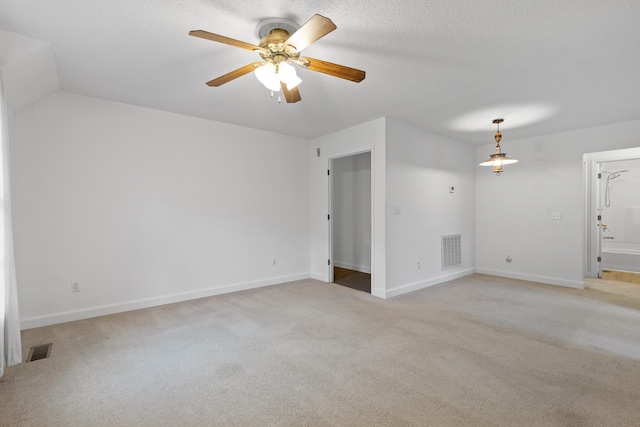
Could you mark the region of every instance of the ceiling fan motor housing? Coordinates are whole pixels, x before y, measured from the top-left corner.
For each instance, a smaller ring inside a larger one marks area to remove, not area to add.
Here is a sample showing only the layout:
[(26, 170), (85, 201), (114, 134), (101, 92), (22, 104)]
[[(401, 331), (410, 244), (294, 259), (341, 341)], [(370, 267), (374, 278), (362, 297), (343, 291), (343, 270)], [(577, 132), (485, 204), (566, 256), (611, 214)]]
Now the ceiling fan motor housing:
[(287, 39), (291, 36), (287, 30), (279, 28), (274, 28), (265, 36), (259, 41), (259, 46), (265, 50), (258, 51), (263, 60), (269, 62), (273, 62), (277, 64), (284, 61), (289, 62), (294, 62), (298, 60), (299, 56), (299, 52), (292, 46), (286, 44)]

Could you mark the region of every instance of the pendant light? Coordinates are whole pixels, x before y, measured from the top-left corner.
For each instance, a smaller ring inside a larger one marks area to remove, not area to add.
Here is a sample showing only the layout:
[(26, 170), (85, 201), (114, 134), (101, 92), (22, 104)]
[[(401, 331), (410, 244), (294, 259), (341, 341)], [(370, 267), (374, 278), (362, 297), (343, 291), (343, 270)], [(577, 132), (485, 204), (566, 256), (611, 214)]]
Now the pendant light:
[(502, 136), (499, 127), (504, 120), (505, 119), (494, 119), (493, 123), (497, 125), (497, 131), (494, 137), (497, 145), (496, 146), (495, 153), (490, 155), (489, 159), (479, 164), (481, 166), (493, 166), (493, 171), (498, 177), (503, 171), (502, 165), (517, 163), (518, 160), (507, 157), (506, 153), (502, 153), (500, 143)]

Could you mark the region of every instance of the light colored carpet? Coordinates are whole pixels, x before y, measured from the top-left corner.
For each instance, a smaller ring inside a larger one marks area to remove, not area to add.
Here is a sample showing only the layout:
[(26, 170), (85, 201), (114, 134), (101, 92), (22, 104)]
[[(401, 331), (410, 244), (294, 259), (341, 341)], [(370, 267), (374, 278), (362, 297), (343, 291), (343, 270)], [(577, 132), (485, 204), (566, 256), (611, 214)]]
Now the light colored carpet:
[(51, 358), (9, 368), (0, 382), (0, 426), (17, 426), (475, 426), (636, 426), (640, 425), (640, 295), (613, 294), (601, 289), (572, 290), (480, 275), (475, 275), (386, 301), (338, 285), (309, 280), (24, 331), (25, 357), (31, 345), (53, 342)]

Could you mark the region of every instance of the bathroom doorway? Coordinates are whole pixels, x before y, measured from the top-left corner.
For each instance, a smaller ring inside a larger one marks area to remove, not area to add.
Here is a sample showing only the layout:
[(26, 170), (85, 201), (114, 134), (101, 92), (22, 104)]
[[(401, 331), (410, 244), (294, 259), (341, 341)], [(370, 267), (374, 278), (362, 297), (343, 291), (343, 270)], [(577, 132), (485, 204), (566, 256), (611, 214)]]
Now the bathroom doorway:
[(600, 278), (608, 280), (640, 281), (640, 192), (636, 189), (640, 188), (640, 148), (635, 149), (617, 150), (606, 152), (585, 154), (584, 159), (587, 202), (586, 229), (587, 254), (585, 278)]

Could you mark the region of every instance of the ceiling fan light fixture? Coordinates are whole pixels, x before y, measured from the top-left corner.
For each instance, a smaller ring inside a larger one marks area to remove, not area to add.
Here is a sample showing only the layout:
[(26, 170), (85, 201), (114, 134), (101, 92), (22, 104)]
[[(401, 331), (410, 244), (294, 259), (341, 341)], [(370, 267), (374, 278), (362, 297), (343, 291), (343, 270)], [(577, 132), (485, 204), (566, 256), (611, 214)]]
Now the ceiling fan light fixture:
[(479, 164), (481, 166), (492, 166), (494, 173), (499, 176), (503, 171), (502, 166), (517, 163), (518, 160), (511, 158), (507, 157), (506, 153), (502, 153), (500, 143), (502, 135), (499, 129), (499, 125), (505, 120), (503, 119), (496, 119), (492, 122), (497, 125), (497, 131), (494, 136), (496, 143), (495, 153), (490, 155), (489, 159)]
[(255, 74), (258, 80), (268, 89), (275, 92), (279, 91), (281, 87), (281, 82), (285, 84), (288, 90), (291, 90), (299, 85), (302, 81), (297, 75), (294, 67), (289, 63), (282, 61), (277, 65), (273, 62), (267, 62), (255, 69)]
[(302, 81), (299, 77), (294, 75), (289, 81), (285, 82), (286, 85), (288, 90), (291, 90), (297, 87)]
[(254, 73), (259, 81), (268, 89), (272, 91), (280, 91), (280, 81), (279, 77), (276, 72), (276, 65), (270, 62), (268, 62), (260, 66), (255, 69)]
[(290, 64), (286, 62), (280, 62), (278, 66), (278, 76), (281, 82), (287, 85), (287, 88), (290, 90), (298, 86), (302, 81), (297, 75), (294, 67)]

